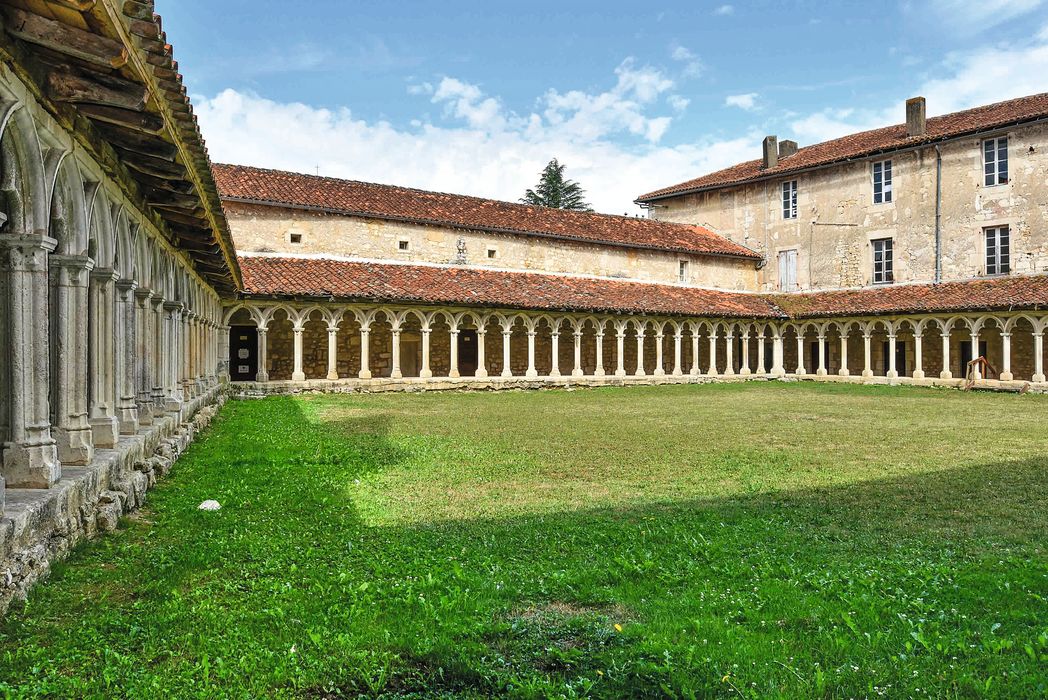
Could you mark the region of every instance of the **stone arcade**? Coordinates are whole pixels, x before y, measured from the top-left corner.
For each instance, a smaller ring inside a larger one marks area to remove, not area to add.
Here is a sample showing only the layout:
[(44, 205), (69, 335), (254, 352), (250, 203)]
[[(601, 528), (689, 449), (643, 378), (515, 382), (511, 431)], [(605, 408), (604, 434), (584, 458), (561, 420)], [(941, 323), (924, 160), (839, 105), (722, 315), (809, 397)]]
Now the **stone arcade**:
[[(489, 200), (210, 162), (164, 33), (149, 1), (15, 0), (0, 7), (0, 339), (0, 611), (80, 539), (116, 526), (228, 396), (304, 391), (370, 391), (796, 379), (961, 386), (1046, 392), (1044, 334), (1048, 321), (1047, 96), (1042, 94), (925, 121), (922, 102), (910, 101), (906, 123), (804, 148), (768, 137), (763, 158), (643, 196), (649, 219), (558, 211)], [(972, 359), (986, 357), (994, 373), (983, 377)]]

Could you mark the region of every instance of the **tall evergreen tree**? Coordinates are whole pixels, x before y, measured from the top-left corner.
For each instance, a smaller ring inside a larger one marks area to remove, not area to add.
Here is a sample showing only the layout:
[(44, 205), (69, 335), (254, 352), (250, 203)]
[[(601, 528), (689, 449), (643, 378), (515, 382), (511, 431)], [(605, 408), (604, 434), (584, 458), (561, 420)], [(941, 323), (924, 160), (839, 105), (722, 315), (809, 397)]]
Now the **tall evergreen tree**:
[(589, 212), (593, 211), (589, 204), (585, 201), (585, 192), (577, 182), (564, 178), (565, 165), (560, 164), (555, 157), (548, 164), (541, 173), (540, 180), (535, 189), (527, 189), (524, 197), (520, 199), (522, 203), (567, 210)]

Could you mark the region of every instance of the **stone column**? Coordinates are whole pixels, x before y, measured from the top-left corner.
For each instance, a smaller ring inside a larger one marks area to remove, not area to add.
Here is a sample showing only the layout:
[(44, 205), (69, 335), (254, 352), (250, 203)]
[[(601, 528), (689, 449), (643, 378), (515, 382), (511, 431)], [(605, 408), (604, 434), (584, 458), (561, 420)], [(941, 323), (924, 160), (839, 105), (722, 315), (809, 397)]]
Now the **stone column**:
[(818, 366), (816, 370), (816, 376), (827, 376), (826, 359), (826, 337), (824, 334), (820, 333), (817, 337)]
[(718, 375), (716, 357), (717, 359), (717, 333), (712, 329), (709, 336), (709, 364), (707, 372), (708, 376), (714, 376)]
[(741, 367), (740, 374), (745, 376), (753, 373), (750, 367), (749, 345), (750, 337), (748, 328), (742, 335), (741, 338), (742, 342), (741, 347)]
[(725, 334), (726, 362), (726, 368), (724, 374), (727, 376), (731, 376), (735, 375), (734, 364), (734, 357), (733, 355), (734, 349), (733, 345), (734, 341), (734, 334), (730, 331)]
[(90, 333), (89, 372), (91, 395), (89, 410), (89, 420), (95, 447), (110, 448), (115, 447), (120, 430), (115, 411), (116, 362), (118, 353), (116, 349), (115, 340), (118, 333), (118, 324), (114, 323), (115, 307), (113, 296), (114, 283), (118, 276), (111, 268), (99, 268), (91, 272), (92, 283), (89, 291), (90, 305), (89, 319), (91, 324)]
[(785, 376), (784, 359), (783, 338), (781, 334), (777, 332), (772, 336), (773, 344), (773, 356), (772, 360), (773, 364), (771, 374), (780, 377)]
[(950, 348), (950, 339), (951, 334), (949, 329), (941, 334), (942, 340), (942, 348), (943, 368), (940, 374), (940, 379), (952, 379)]
[(124, 279), (116, 281), (117, 313), (117, 322), (114, 340), (116, 349), (115, 368), (119, 394), (116, 410), (120, 435), (135, 435), (139, 428), (138, 409), (136, 403), (136, 391), (134, 379), (135, 350), (137, 346), (135, 338), (135, 311), (134, 292), (136, 285), (133, 280)]
[(999, 376), (1001, 381), (1013, 381), (1013, 374), (1011, 370), (1011, 333), (1007, 331), (1002, 331), (1001, 335), (1002, 345), (1002, 370)]
[[(973, 330), (970, 335), (971, 351), (971, 358), (974, 360), (980, 357), (979, 350), (980, 345), (979, 342), (980, 336), (978, 330)], [(981, 370), (978, 364), (974, 364), (972, 371), (972, 378), (976, 380), (981, 380), (982, 378)], [(967, 378), (967, 368), (965, 368), (965, 378)]]
[(511, 340), (512, 328), (508, 328), (503, 327), (503, 368), (501, 374), (502, 377), (508, 377), (512, 376), (512, 373), (510, 365), (511, 361)]
[[(258, 382), (269, 382), (268, 365), (268, 326), (257, 328), (258, 360), (258, 365), (255, 379)], [(366, 344), (362, 346), (362, 358), (366, 361)]]
[(765, 351), (765, 346), (766, 336), (762, 333), (757, 334), (757, 374), (767, 374)]
[(664, 334), (662, 326), (660, 325), (655, 334), (656, 346), (656, 365), (653, 374), (655, 376), (664, 376), (665, 372), (663, 364), (663, 358), (664, 350), (663, 346), (664, 340)]
[(888, 349), (889, 359), (888, 357), (889, 367), (887, 372), (887, 376), (890, 380), (898, 377), (896, 362), (896, 341), (897, 337), (895, 333), (889, 333), (888, 338), (889, 347)]
[[(49, 321), (56, 329), (53, 352), (55, 376), (53, 380), (53, 410), (56, 423), (53, 428), (60, 461), (65, 464), (85, 465), (91, 461), (94, 451), (92, 433), (88, 418), (88, 334), (87, 330), (89, 273), (93, 266), (91, 259), (85, 256), (50, 255), (49, 263), (54, 269), (54, 305)], [(49, 325), (42, 318), (38, 323)]]
[(50, 237), (12, 234), (0, 235), (0, 274), (5, 277), (6, 296), (0, 297), (0, 304), (5, 305), (5, 314), (7, 346), (4, 350), (10, 401), (6, 442), (0, 444), (0, 508), (3, 504), (3, 489), (5, 481), (8, 488), (49, 488), (61, 477), (61, 468), (54, 439), (51, 433), (49, 402), (49, 340), (47, 323), (41, 322), (48, 317), (49, 295), (47, 264), (48, 255), (58, 243)]
[(581, 349), (582, 331), (580, 327), (573, 332), (574, 344), (573, 351), (574, 361), (572, 373), (571, 373), (573, 377), (579, 377), (583, 376), (583, 372), (581, 364)]
[(452, 326), (449, 333), (450, 341), (449, 353), (450, 357), (450, 362), (449, 377), (454, 378), (460, 377), (458, 351), (458, 341), (460, 332), (457, 326)]
[(370, 350), (370, 325), (360, 325), (360, 365), (358, 373), (358, 378), (363, 379), (371, 379), (370, 362), (369, 358)]
[[(296, 322), (293, 326), (293, 366), (292, 381), (305, 381), (305, 376), (303, 366), (303, 342), (304, 326)], [(399, 350), (399, 342), (396, 342), (394, 351), (396, 357)], [(399, 341), (399, 334), (396, 335), (397, 341)]]
[(646, 373), (644, 367), (644, 345), (646, 329), (641, 327), (636, 327), (637, 352), (635, 376), (645, 376)]
[(849, 376), (850, 373), (848, 367), (848, 330), (840, 330), (840, 337), (841, 359), (841, 366), (838, 372), (839, 376)]
[(798, 358), (798, 364), (795, 372), (798, 376), (802, 376), (806, 375), (806, 369), (804, 365), (804, 343), (805, 337), (802, 331), (798, 330), (796, 336), (796, 342)]
[(391, 362), (391, 378), (398, 379), (403, 377), (401, 369), (401, 349), (400, 345), (401, 329), (399, 324), (391, 328), (392, 343)]
[(185, 342), (182, 319), (184, 305), (178, 302), (167, 302), (157, 299), (157, 309), (164, 313), (163, 323), (158, 323), (158, 330), (161, 337), (156, 344), (162, 348), (170, 347), (162, 353), (168, 355), (161, 366), (164, 371), (163, 376), (157, 375), (155, 394), (159, 396), (157, 403), (169, 413), (180, 414), (183, 402), (186, 398), (183, 392), (184, 382), (184, 346)]
[(624, 365), (624, 348), (625, 332), (622, 330), (617, 330), (616, 335), (617, 365), (616, 364), (615, 376), (620, 377), (626, 376), (626, 371)]
[(682, 367), (682, 331), (676, 330), (674, 334), (674, 368), (672, 372), (673, 376), (682, 376), (683, 372)]
[(537, 377), (538, 373), (535, 364), (535, 340), (537, 331), (534, 329), (527, 329), (527, 342), (528, 364), (525, 376), (528, 377)]
[(153, 407), (152, 382), (150, 376), (150, 359), (148, 338), (152, 337), (151, 331), (154, 318), (152, 299), (152, 292), (146, 289), (137, 288), (133, 291), (135, 303), (135, 343), (134, 364), (132, 368), (138, 417), (140, 426), (152, 424)]
[(693, 326), (691, 335), (692, 341), (692, 365), (690, 369), (690, 373), (692, 376), (696, 376), (700, 374), (699, 361), (699, 337), (698, 333)]
[(872, 335), (867, 332), (863, 332), (864, 348), (864, 368), (862, 372), (862, 377), (868, 378), (873, 376), (871, 356), (871, 343)]
[(559, 368), (559, 326), (551, 328), (551, 366), (550, 377), (560, 377), (561, 375)]
[(478, 344), (477, 349), (477, 369), (474, 377), (482, 378), (487, 377), (488, 373), (486, 368), (485, 347), (486, 328), (480, 325), (477, 329), (477, 340)]
[(1043, 363), (1043, 332), (1039, 331), (1033, 332), (1034, 358), (1034, 373), (1031, 381), (1037, 383), (1041, 383), (1045, 382), (1045, 377)]
[(422, 362), (419, 374), (420, 378), (431, 378), (433, 375), (430, 365), (430, 344), (431, 328), (428, 324), (421, 328), (422, 343)]
[(913, 379), (922, 379), (926, 376), (923, 370), (923, 334), (922, 329), (914, 329), (914, 370), (912, 374)]
[(603, 364), (603, 342), (605, 331), (603, 322), (595, 328), (595, 367), (594, 376), (605, 377), (605, 372)]
[(339, 379), (337, 368), (337, 348), (338, 326), (328, 327), (328, 345), (327, 352), (328, 366), (327, 379), (333, 381)]

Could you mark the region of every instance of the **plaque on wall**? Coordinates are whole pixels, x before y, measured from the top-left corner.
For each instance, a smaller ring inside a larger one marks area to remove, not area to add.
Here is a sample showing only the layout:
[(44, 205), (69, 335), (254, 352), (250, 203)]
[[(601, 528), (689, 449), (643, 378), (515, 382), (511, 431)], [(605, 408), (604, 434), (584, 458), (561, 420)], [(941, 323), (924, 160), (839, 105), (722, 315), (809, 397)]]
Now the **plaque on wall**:
[(243, 374), (245, 374), (249, 372), (249, 366), (247, 365), (238, 365), (238, 373)]
[(249, 350), (245, 348), (238, 349), (238, 359), (247, 359), (249, 356)]

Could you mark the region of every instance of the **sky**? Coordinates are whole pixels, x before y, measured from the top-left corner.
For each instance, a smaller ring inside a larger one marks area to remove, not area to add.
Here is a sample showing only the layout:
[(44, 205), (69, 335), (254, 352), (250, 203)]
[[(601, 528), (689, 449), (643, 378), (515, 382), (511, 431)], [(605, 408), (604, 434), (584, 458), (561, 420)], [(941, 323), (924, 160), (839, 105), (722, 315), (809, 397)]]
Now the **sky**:
[(1048, 0), (797, 1), (761, 2), (601, 2), (399, 1), (157, 0), (156, 4), (193, 101), (212, 160), (517, 201), (552, 157), (567, 165), (567, 176), (580, 182), (596, 211), (637, 215), (636, 196), (759, 156), (761, 139), (769, 133), (807, 145), (852, 132), (904, 121), (904, 101), (915, 95), (926, 96), (929, 116), (1048, 90)]

